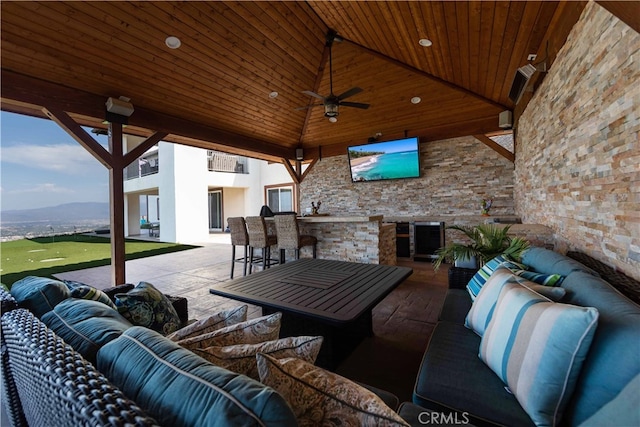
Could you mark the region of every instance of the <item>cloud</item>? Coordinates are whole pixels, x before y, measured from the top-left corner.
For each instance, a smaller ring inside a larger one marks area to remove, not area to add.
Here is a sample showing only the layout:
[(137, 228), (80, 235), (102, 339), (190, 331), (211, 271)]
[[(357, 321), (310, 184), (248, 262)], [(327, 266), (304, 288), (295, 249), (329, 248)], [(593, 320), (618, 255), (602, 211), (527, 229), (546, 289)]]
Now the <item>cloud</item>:
[(23, 144), (1, 148), (2, 162), (6, 162), (43, 170), (59, 172), (72, 175), (78, 175), (93, 170), (97, 167), (103, 167), (94, 157), (81, 146), (77, 144), (62, 144), (46, 145)]
[(28, 193), (42, 193), (71, 194), (76, 193), (76, 191), (72, 189), (59, 186), (54, 183), (44, 183), (36, 185), (8, 192), (6, 192), (11, 194)]

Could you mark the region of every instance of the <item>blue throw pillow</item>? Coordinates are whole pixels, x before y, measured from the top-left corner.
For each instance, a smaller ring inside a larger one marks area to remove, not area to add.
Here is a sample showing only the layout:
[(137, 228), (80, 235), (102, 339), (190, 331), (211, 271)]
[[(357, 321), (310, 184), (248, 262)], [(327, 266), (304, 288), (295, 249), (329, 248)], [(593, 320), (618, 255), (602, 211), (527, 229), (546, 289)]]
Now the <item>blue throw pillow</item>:
[(97, 364), (98, 369), (126, 395), (133, 399), (163, 426), (248, 426), (259, 425), (279, 427), (296, 426), (295, 416), (283, 397), (273, 389), (245, 376), (214, 365), (155, 332), (142, 327), (132, 327), (119, 337), (100, 349)]
[(528, 269), (525, 265), (517, 263), (504, 255), (500, 255), (486, 262), (472, 278), (466, 286), (472, 300), (475, 300), (479, 292), (493, 272), (498, 266), (503, 265), (510, 269), (524, 270)]
[(516, 283), (506, 283), (502, 289), (492, 318), (481, 340), (479, 356), (507, 385), (525, 411), (536, 425), (557, 426), (562, 418), (564, 409), (573, 392), (581, 368), (594, 336), (599, 315), (598, 310), (592, 307), (582, 307), (552, 302), (546, 298)]
[(91, 363), (95, 364), (97, 351), (105, 344), (118, 337), (133, 325), (129, 322), (115, 310), (97, 301), (70, 298), (60, 303), (51, 311), (43, 315), (42, 320), (46, 325)]
[(11, 294), (20, 306), (26, 308), (39, 318), (46, 313), (52, 310), (60, 302), (70, 297), (70, 291), (63, 282), (45, 277), (28, 276), (12, 284)]
[(566, 293), (565, 289), (558, 287), (549, 287), (531, 282), (516, 275), (509, 269), (503, 266), (499, 266), (492, 274), (480, 291), (467, 315), (465, 322), (465, 326), (473, 331), (480, 336), (483, 335), (493, 315), (499, 295), (505, 284), (510, 283), (518, 283), (554, 301), (559, 301), (564, 297)]
[(549, 274), (539, 273), (532, 271), (518, 269), (516, 270), (512, 270), (513, 273), (525, 279), (538, 284), (550, 287), (555, 287), (560, 286), (563, 280), (564, 280), (564, 276), (557, 274)]

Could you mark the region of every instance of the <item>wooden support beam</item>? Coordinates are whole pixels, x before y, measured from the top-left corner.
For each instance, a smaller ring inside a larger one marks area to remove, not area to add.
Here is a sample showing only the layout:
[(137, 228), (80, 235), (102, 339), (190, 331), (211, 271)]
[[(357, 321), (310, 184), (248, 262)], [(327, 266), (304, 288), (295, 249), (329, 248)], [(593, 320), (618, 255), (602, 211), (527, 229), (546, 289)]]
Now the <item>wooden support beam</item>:
[(300, 182), (302, 182), (306, 176), (317, 162), (318, 162), (319, 159), (318, 158), (314, 158), (309, 164), (305, 170), (302, 174), (300, 180)]
[(109, 146), (113, 161), (113, 166), (109, 171), (110, 203), (110, 226), (111, 248), (111, 261), (112, 283), (114, 286), (126, 283), (125, 264), (126, 259), (124, 227), (124, 182), (123, 171), (125, 167), (123, 149), (122, 125), (118, 123), (109, 123)]
[(48, 106), (42, 109), (45, 115), (58, 124), (62, 128), (100, 162), (107, 168), (113, 169), (112, 155), (92, 137), (65, 112), (55, 107)]
[(130, 151), (125, 154), (123, 162), (125, 168), (134, 161), (141, 156), (150, 148), (165, 138), (169, 134), (166, 132), (156, 132), (150, 136), (137, 146)]
[(511, 162), (515, 162), (515, 155), (485, 135), (474, 135), (475, 138), (486, 145)]
[(301, 182), (300, 180), (300, 176), (293, 167), (288, 159), (282, 157), (281, 161), (284, 166), (291, 177), (295, 184), (299, 184)]
[[(85, 92), (10, 71), (2, 68), (0, 78), (0, 91), (3, 101), (2, 110), (11, 111), (11, 103), (5, 101), (20, 100), (22, 110), (28, 105), (40, 107), (44, 106), (72, 114), (95, 118), (103, 118), (106, 98), (102, 95)], [(211, 126), (136, 106), (134, 112), (128, 121), (130, 126), (166, 132), (172, 137), (179, 137), (196, 140), (192, 143), (184, 140), (185, 144), (197, 146), (197, 140), (231, 147), (278, 158), (295, 158), (295, 149), (284, 147), (250, 136), (241, 135), (215, 126)]]

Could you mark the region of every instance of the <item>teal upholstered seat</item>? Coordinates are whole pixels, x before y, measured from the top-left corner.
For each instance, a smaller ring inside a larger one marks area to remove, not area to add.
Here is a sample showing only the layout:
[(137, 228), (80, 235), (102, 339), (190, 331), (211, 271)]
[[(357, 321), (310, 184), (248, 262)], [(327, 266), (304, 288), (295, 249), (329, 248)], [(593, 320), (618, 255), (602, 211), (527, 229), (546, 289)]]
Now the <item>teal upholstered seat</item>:
[(292, 411), (282, 396), (275, 391), (250, 378), (216, 366), (151, 330), (141, 327), (132, 327), (117, 339), (102, 347), (98, 354), (98, 368), (129, 397), (134, 400), (147, 412), (157, 419), (161, 425), (223, 426), (236, 425), (248, 426), (259, 425), (284, 427), (297, 425)]

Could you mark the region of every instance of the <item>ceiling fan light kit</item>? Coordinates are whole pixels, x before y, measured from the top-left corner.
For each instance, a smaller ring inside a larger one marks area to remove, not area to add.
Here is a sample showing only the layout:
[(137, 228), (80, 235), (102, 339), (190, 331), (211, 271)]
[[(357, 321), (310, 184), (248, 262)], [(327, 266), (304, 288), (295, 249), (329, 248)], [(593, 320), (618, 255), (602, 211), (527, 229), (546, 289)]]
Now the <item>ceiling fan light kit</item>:
[(338, 108), (339, 108), (337, 103), (326, 103), (324, 104), (325, 110), (324, 116), (329, 118), (333, 117), (337, 117), (339, 114)]

